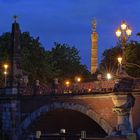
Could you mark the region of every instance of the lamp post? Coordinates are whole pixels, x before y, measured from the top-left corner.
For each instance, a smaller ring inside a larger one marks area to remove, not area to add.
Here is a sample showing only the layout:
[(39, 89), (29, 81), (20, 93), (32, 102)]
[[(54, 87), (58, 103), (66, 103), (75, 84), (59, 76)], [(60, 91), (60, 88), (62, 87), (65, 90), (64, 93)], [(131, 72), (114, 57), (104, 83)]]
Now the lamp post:
[(75, 82), (78, 83), (80, 83), (82, 79), (81, 77), (77, 76), (75, 78)]
[(117, 57), (119, 65), (122, 65), (122, 57), (118, 57), (118, 59)]
[(127, 24), (123, 21), (121, 25), (117, 30), (116, 32), (116, 36), (117, 36), (120, 42), (122, 49), (122, 57), (118, 57), (119, 68), (118, 71), (118, 79), (116, 79), (116, 83), (114, 86), (114, 91), (119, 93), (119, 96), (118, 94), (114, 94), (112, 97), (112, 100), (114, 104), (113, 111), (117, 113), (118, 117), (118, 125), (117, 123), (118, 132), (120, 132), (120, 135), (128, 135), (133, 132), (132, 119), (129, 119), (132, 117), (131, 110), (134, 105), (135, 101), (135, 99), (131, 92), (133, 84), (133, 80), (126, 72), (126, 68), (125, 70), (127, 63), (125, 57), (125, 50), (126, 44), (128, 40), (131, 35), (132, 31)]
[(122, 69), (121, 68), (121, 73), (123, 69), (123, 71), (126, 75), (125, 68), (126, 64), (125, 55), (125, 51), (126, 43), (131, 35), (132, 31), (128, 25), (127, 25), (125, 21), (123, 21), (121, 25), (116, 31), (116, 36), (117, 36), (120, 43), (121, 43), (122, 51), (122, 59), (118, 59), (119, 62), (121, 62), (121, 65), (120, 65)]
[(81, 78), (79, 77), (77, 77), (77, 81), (78, 83), (81, 82)]
[(7, 71), (4, 71), (4, 77), (5, 75), (4, 84), (6, 88), (7, 85), (7, 73), (8, 75)]
[(8, 64), (4, 64), (3, 66), (6, 71), (8, 68)]
[(69, 80), (65, 81), (65, 84), (66, 88), (64, 92), (65, 93), (70, 93), (70, 87), (69, 89), (70, 84), (71, 84)]
[(67, 87), (69, 87), (70, 83), (71, 82), (67, 80), (68, 81), (65, 81), (66, 88)]
[(4, 67), (4, 71), (5, 81), (4, 79), (5, 83), (4, 81), (5, 84), (5, 88), (7, 85), (7, 80), (8, 68), (9, 67), (8, 64), (4, 64), (3, 67)]
[(118, 62), (118, 66), (117, 75), (119, 75), (122, 70), (122, 57), (119, 57), (117, 58)]
[[(138, 68), (140, 68), (140, 65), (133, 63), (126, 62), (125, 66), (126, 64), (126, 67), (130, 65), (130, 66), (134, 66)], [(119, 67), (119, 71), (121, 71), (122, 61), (122, 57), (119, 57), (117, 58)]]
[(73, 91), (76, 93), (78, 93), (79, 89), (80, 85), (79, 87), (79, 83), (83, 80), (82, 79), (80, 76), (76, 76), (75, 79), (75, 81), (73, 85)]

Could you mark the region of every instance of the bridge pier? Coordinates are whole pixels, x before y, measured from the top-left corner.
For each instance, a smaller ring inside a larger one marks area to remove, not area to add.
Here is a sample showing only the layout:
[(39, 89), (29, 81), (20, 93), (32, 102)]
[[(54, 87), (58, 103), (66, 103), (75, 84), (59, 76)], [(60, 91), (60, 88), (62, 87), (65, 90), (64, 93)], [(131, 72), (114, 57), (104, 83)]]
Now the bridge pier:
[(120, 135), (128, 135), (128, 134), (133, 132), (132, 119), (131, 108), (133, 107), (132, 104), (133, 104), (132, 102), (133, 98), (132, 100), (133, 96), (129, 93), (127, 94), (117, 94), (113, 95), (112, 99), (115, 106), (114, 108), (113, 106), (113, 111), (117, 113), (118, 117), (117, 128), (117, 133)]
[(129, 114), (130, 116), (130, 109), (126, 110), (122, 108), (116, 107), (113, 108), (113, 109), (118, 115), (118, 122), (117, 129), (119, 133), (120, 131), (120, 135), (127, 135), (128, 133), (132, 133), (132, 128), (131, 123), (129, 118), (130, 118)]
[(21, 103), (17, 100), (9, 100), (9, 102), (3, 103), (2, 106), (2, 128), (5, 133), (9, 138), (11, 140), (18, 140), (18, 132), (17, 128), (20, 122), (20, 110), (19, 105)]

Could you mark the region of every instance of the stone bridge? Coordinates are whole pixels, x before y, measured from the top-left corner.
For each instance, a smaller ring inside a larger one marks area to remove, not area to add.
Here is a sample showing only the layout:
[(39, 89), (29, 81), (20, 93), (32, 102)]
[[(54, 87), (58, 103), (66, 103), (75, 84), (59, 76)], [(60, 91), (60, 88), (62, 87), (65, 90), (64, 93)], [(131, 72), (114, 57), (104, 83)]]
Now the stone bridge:
[[(23, 135), (26, 131), (27, 130), (29, 131), (30, 126), (37, 122), (41, 116), (50, 112), (56, 111), (62, 109), (66, 111), (70, 110), (78, 112), (86, 116), (99, 125), (107, 134), (107, 135), (111, 135), (112, 132), (114, 128), (118, 126), (118, 124), (122, 123), (124, 121), (123, 117), (127, 114), (123, 114), (114, 112), (114, 106), (118, 106), (122, 105), (126, 102), (127, 98), (127, 94), (122, 92), (116, 92), (118, 93), (99, 94), (101, 93), (95, 94), (89, 93), (81, 95), (75, 94), (50, 95), (23, 96), (11, 95), (3, 96), (2, 95), (0, 104), (1, 103), (0, 107), (2, 114), (3, 129), (7, 132), (14, 136), (14, 134), (12, 133)], [(140, 104), (140, 92), (134, 92), (132, 93), (135, 98), (135, 103), (134, 107), (130, 110), (129, 114), (129, 118), (130, 124), (132, 129), (136, 131), (140, 126), (140, 112), (139, 108)], [(123, 110), (119, 109), (120, 113)], [(124, 113), (124, 109), (123, 112)]]

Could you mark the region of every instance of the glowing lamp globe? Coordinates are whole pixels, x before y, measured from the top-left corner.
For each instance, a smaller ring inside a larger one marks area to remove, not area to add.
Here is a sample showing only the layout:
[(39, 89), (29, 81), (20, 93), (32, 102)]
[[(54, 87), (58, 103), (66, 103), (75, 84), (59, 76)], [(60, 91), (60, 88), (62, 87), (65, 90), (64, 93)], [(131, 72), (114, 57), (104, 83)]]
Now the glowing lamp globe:
[(126, 30), (127, 26), (125, 22), (123, 21), (121, 25), (121, 29), (124, 30)]
[(116, 36), (119, 37), (121, 36), (121, 30), (118, 28), (116, 32)]

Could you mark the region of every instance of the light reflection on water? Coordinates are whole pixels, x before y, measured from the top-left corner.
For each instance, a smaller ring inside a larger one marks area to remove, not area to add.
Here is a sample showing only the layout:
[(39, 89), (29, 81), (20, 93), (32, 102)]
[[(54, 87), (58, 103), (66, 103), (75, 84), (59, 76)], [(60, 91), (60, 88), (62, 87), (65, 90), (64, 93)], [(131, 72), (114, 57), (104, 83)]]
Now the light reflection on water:
[[(43, 137), (38, 140), (80, 140), (80, 137)], [(37, 140), (34, 138), (30, 139), (26, 139), (29, 140)]]
[[(41, 136), (39, 140), (80, 140), (81, 135), (80, 137), (80, 135), (75, 135), (77, 136), (73, 135), (65, 136), (63, 135), (59, 136), (61, 135), (58, 136), (54, 135), (56, 136), (53, 135), (49, 136), (51, 135), (47, 136)], [(26, 140), (36, 140), (35, 136), (31, 137), (27, 137), (29, 138)]]
[(79, 140), (81, 138), (75, 137), (60, 137), (62, 138), (58, 137), (52, 137), (50, 138), (41, 138), (41, 140)]
[[(60, 134), (58, 135), (57, 133), (54, 135), (55, 134), (43, 135), (38, 139), (41, 140), (80, 140), (84, 138), (105, 138), (101, 135), (96, 136), (92, 135), (88, 135), (74, 134), (73, 133), (66, 135), (68, 134), (64, 135), (66, 134), (62, 135)], [(27, 139), (28, 140), (36, 140), (35, 135), (29, 135)]]

